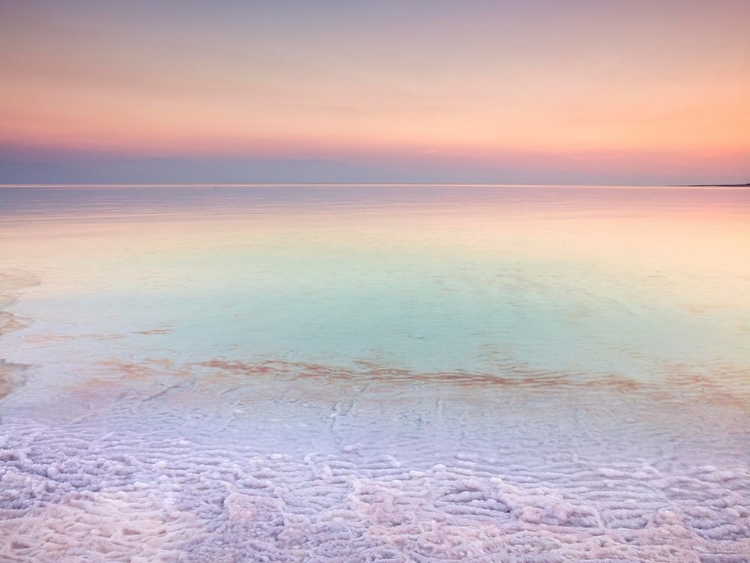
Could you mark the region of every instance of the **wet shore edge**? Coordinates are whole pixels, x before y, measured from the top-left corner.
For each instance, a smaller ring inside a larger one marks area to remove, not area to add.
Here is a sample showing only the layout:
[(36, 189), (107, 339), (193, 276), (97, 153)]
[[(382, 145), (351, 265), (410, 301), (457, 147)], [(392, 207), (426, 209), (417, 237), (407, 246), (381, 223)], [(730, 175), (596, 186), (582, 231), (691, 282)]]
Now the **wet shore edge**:
[[(0, 271), (0, 338), (9, 333), (23, 328), (27, 326), (12, 313), (8, 309), (20, 299), (20, 293), (25, 289), (38, 285), (39, 281), (36, 277), (29, 273), (17, 271)], [(0, 401), (9, 394), (23, 382), (23, 373), (29, 366), (11, 363), (4, 358), (0, 356)]]

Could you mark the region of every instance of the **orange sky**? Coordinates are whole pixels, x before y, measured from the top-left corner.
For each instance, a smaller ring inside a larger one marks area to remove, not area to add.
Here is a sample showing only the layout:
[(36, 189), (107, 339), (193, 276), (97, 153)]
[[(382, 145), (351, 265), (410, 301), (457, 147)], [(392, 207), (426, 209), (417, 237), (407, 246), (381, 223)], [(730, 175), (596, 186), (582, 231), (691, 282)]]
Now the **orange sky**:
[(576, 167), (595, 166), (605, 172), (642, 167), (652, 175), (665, 166), (688, 171), (697, 177), (750, 179), (750, 153), (750, 1), (513, 2), (387, 2), (353, 6), (343, 2), (279, 3), (226, 2), (219, 6), (203, 2), (31, 2), (0, 2), (0, 67), (4, 81), (0, 94), (0, 145), (13, 154), (33, 155), (35, 151), (102, 152), (111, 155), (226, 155), (272, 158), (322, 158), (397, 167), (441, 161), (538, 167), (564, 162), (573, 182)]

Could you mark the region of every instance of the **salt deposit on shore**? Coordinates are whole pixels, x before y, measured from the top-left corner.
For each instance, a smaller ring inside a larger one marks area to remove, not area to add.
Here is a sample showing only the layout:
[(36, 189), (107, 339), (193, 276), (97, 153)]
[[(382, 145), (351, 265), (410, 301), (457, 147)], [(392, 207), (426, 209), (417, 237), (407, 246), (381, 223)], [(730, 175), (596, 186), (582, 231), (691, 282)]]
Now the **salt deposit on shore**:
[(579, 561), (742, 562), (750, 551), (750, 475), (741, 461), (722, 467), (688, 465), (675, 458), (661, 460), (658, 467), (642, 459), (596, 462), (597, 445), (588, 452), (557, 447), (540, 439), (533, 451), (507, 446), (504, 453), (476, 451), (440, 454), (441, 463), (389, 454), (425, 444), (395, 443), (350, 444), (334, 451), (311, 451), (305, 455), (284, 453), (283, 443), (275, 453), (260, 453), (251, 446), (200, 443), (163, 432), (103, 431), (97, 424), (55, 428), (20, 422), (4, 426), (0, 442), (0, 560), (11, 562), (138, 561), (214, 562), (219, 561)]
[[(750, 550), (750, 477), (747, 460), (733, 454), (747, 449), (747, 397), (725, 405), (718, 419), (711, 404), (678, 402), (687, 391), (618, 384), (586, 386), (559, 378), (491, 383), (467, 374), (438, 381), (439, 375), (395, 373), (391, 380), (370, 365), (357, 370), (268, 364), (253, 366), (215, 360), (188, 368), (162, 362), (120, 367), (120, 377), (72, 388), (39, 410), (29, 411), (26, 392), (37, 401), (33, 385), (6, 404), (0, 447), (0, 560), (9, 562), (140, 561), (211, 562), (220, 561), (576, 561), (743, 562)], [(718, 390), (704, 394), (707, 400), (723, 401)]]

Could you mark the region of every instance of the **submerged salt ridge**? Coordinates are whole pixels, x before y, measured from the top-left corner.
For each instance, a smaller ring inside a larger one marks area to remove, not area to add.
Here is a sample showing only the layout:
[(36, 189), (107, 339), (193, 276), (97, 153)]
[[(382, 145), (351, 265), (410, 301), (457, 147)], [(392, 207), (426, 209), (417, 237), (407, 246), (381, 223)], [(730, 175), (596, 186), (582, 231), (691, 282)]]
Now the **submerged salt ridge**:
[(750, 193), (733, 190), (611, 190), (560, 188), (204, 188), (0, 191), (0, 283), (11, 298), (0, 302), (0, 384), (8, 393), (0, 403), (0, 562), (155, 561), (507, 561), (511, 562), (640, 561), (739, 563), (750, 561), (750, 310), (750, 268), (741, 251), (750, 243)]

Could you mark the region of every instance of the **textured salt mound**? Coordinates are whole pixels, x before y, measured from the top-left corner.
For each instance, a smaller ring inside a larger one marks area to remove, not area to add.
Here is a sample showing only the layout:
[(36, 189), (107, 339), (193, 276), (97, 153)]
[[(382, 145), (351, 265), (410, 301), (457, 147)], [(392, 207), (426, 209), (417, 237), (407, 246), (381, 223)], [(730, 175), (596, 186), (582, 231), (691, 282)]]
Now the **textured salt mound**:
[(498, 459), (482, 453), (444, 455), (440, 464), (430, 460), (405, 462), (388, 452), (408, 449), (410, 444), (370, 443), (302, 454), (260, 453), (252, 447), (201, 444), (164, 433), (106, 432), (83, 424), (58, 429), (20, 420), (3, 426), (0, 450), (0, 562), (159, 561), (192, 562), (279, 561), (493, 561), (554, 562), (574, 561), (747, 562), (750, 551), (750, 476), (745, 465), (714, 467), (673, 462), (659, 468), (639, 459), (621, 460), (605, 465), (563, 452), (511, 450)]

